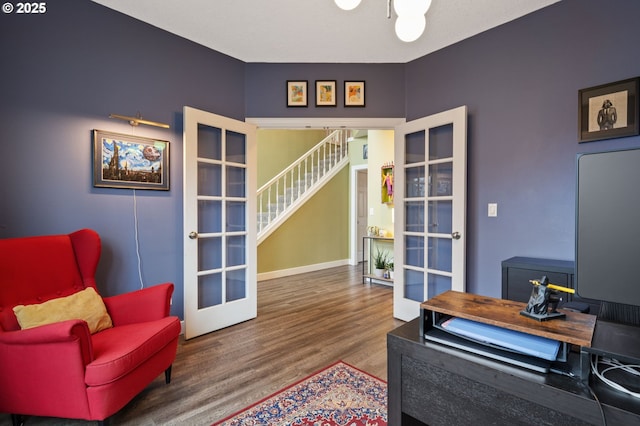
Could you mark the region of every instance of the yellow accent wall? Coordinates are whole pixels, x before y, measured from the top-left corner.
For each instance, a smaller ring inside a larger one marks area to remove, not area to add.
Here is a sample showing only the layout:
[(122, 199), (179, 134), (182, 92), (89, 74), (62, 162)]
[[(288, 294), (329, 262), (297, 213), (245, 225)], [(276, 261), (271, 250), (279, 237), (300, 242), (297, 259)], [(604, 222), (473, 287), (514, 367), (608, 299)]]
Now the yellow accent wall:
[[(258, 261), (257, 270), (259, 274), (346, 259), (349, 255), (349, 166), (341, 171), (304, 205), (298, 209), (290, 219), (267, 238), (258, 248)], [(259, 130), (258, 135), (258, 187), (259, 187), (323, 139), (327, 133), (321, 130)]]
[(322, 140), (326, 135), (325, 130), (279, 130), (263, 129), (257, 131), (257, 150), (258, 160), (257, 187), (259, 188), (268, 181)]
[(270, 235), (258, 248), (258, 273), (282, 270), (340, 260), (348, 258), (349, 232), (349, 168), (345, 167), (287, 221)]
[(381, 169), (383, 165), (394, 161), (394, 130), (369, 130), (368, 135), (368, 203), (369, 210), (373, 209), (373, 214), (369, 214), (368, 219), (368, 226), (377, 226), (387, 232), (387, 236), (393, 236), (393, 224), (394, 204), (382, 204), (382, 176)]

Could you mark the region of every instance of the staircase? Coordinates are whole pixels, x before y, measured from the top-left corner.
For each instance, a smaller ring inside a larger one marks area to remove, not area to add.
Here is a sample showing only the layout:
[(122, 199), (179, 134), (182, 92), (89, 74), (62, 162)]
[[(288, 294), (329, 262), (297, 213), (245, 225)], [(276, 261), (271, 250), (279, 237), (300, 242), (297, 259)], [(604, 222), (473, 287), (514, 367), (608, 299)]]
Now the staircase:
[(257, 205), (258, 213), (257, 224), (258, 228), (257, 239), (257, 245), (261, 243), (276, 229), (283, 223), (302, 205), (320, 189), (349, 162), (347, 146), (348, 130), (335, 130), (306, 153), (260, 188), (257, 194), (258, 200)]

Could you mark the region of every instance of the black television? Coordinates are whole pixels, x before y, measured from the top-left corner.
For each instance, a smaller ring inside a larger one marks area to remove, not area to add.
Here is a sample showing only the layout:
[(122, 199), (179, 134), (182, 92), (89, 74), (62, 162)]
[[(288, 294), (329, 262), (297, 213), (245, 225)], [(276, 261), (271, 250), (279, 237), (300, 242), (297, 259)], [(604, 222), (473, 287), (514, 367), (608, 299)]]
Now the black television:
[(577, 154), (575, 281), (576, 293), (581, 297), (603, 301), (599, 314), (599, 319), (620, 323), (640, 326), (640, 148)]

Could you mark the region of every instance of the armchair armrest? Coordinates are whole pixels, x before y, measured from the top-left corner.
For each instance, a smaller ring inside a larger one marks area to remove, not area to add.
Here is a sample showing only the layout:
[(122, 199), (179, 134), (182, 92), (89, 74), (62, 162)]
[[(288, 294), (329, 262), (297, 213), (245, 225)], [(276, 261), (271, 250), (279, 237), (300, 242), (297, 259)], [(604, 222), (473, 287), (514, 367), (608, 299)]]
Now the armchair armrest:
[(171, 283), (162, 283), (154, 286), (123, 294), (109, 297), (103, 299), (114, 326), (119, 326), (129, 324), (151, 321), (164, 318), (168, 316), (170, 311), (170, 302), (173, 292), (175, 286)]
[(68, 320), (23, 330), (0, 332), (0, 375), (2, 382), (0, 389), (0, 411), (19, 413), (23, 412), (48, 414), (60, 412), (57, 407), (64, 401), (68, 405), (71, 400), (79, 409), (88, 412), (86, 399), (87, 387), (85, 380), (85, 367), (93, 361), (93, 349), (90, 332), (86, 322), (82, 320)]
[[(83, 364), (86, 365), (93, 360), (93, 354), (90, 331), (86, 322), (82, 320), (69, 320), (60, 322), (49, 324), (28, 329), (5, 332), (0, 332), (0, 346), (7, 345), (13, 346), (10, 352), (17, 359), (21, 358), (20, 353), (29, 352), (32, 347), (34, 351), (43, 351), (42, 345), (47, 345), (46, 353), (53, 355), (58, 347), (70, 347), (79, 346)], [(9, 354), (8, 350), (5, 355)]]

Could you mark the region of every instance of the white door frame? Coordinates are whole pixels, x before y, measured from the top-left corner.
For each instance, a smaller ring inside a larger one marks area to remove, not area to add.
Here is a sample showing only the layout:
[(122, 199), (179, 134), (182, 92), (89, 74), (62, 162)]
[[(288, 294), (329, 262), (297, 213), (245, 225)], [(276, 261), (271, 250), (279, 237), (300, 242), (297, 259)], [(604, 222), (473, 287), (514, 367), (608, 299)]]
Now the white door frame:
[(247, 117), (244, 121), (255, 125), (260, 129), (318, 129), (333, 128), (338, 129), (342, 128), (349, 129), (382, 130), (393, 130), (396, 126), (406, 122), (405, 117), (399, 118), (338, 118), (334, 117), (330, 118), (278, 118), (268, 117), (264, 118), (258, 117)]

